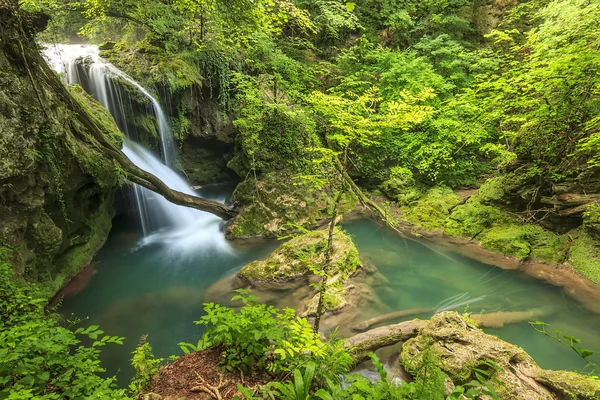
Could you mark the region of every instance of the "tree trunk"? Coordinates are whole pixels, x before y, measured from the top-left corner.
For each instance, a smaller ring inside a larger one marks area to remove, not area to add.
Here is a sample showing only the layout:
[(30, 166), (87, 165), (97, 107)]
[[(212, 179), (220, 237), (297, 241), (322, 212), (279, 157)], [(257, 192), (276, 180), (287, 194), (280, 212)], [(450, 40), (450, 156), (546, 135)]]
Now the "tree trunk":
[[(105, 137), (105, 133), (93, 116), (88, 113), (71, 95), (47, 64), (38, 51), (28, 51), (24, 48), (38, 49), (36, 45), (28, 43), (28, 45), (23, 47), (20, 54), (14, 54), (21, 58), (29, 73), (36, 77), (37, 82), (48, 85), (57, 95), (75, 114), (78, 120), (95, 139), (95, 143), (90, 143), (96, 146), (108, 156), (116, 161), (127, 174), (127, 179), (159, 194), (175, 204), (185, 206), (214, 214), (222, 219), (227, 220), (235, 216), (237, 212), (231, 208), (215, 201), (204, 199), (173, 190), (154, 175), (141, 169), (131, 162), (124, 153)], [(17, 34), (20, 40), (33, 40), (21, 34)], [(89, 141), (86, 137), (77, 137), (78, 140)], [(40, 102), (45, 110), (42, 99), (40, 98)], [(78, 132), (74, 128), (72, 132)]]

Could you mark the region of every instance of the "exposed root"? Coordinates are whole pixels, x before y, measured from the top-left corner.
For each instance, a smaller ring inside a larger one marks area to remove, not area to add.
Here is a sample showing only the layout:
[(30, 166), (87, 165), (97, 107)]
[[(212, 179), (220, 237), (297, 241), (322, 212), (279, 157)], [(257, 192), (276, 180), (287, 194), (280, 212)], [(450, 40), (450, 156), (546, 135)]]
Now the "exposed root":
[[(217, 386), (212, 385), (207, 382), (200, 374), (196, 373), (197, 376), (200, 382), (195, 386), (190, 389), (193, 392), (204, 392), (212, 396), (218, 400), (223, 400), (220, 390), (225, 387), (229, 384), (228, 380), (224, 381), (222, 374), (219, 374), (219, 382)], [(227, 396), (228, 392), (224, 395)]]

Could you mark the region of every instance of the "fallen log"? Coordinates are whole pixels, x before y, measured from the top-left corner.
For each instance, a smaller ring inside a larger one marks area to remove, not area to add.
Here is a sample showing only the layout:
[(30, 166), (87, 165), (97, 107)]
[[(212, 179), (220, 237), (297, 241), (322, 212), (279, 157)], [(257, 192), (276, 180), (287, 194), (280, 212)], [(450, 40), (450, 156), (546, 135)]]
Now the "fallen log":
[(429, 321), (417, 320), (411, 320), (392, 325), (380, 327), (352, 336), (344, 341), (344, 347), (348, 348), (350, 353), (358, 363), (367, 359), (369, 354), (380, 348), (390, 346), (417, 336), (420, 329), (426, 325)]
[(433, 313), (434, 310), (431, 308), (413, 308), (415, 309), (410, 309), (398, 311), (386, 314), (376, 317), (370, 319), (362, 322), (356, 325), (351, 329), (354, 331), (361, 332), (366, 330), (370, 328), (375, 325), (388, 321), (413, 315), (417, 314), (428, 313)]
[(514, 312), (498, 312), (483, 314), (473, 314), (469, 317), (476, 322), (479, 328), (500, 328), (507, 324), (522, 322), (527, 322), (535, 320), (542, 316), (549, 314), (550, 309), (531, 309), (533, 310)]

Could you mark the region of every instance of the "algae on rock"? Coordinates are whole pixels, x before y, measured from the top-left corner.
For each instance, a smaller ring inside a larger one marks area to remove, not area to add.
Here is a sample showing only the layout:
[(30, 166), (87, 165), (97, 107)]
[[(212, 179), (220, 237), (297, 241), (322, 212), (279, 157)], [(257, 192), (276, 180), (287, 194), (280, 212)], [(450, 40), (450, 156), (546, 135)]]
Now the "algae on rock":
[[(247, 280), (264, 280), (293, 279), (300, 276), (313, 275), (315, 270), (322, 270), (324, 266), (327, 243), (327, 230), (318, 230), (305, 233), (295, 237), (282, 245), (270, 256), (266, 260), (250, 262), (239, 271), (238, 276)], [(331, 276), (341, 274), (341, 281), (345, 280), (357, 270), (361, 265), (357, 250), (351, 238), (338, 227), (333, 234), (333, 249), (331, 257), (331, 270), (325, 272)]]
[[(265, 282), (271, 287), (289, 288), (290, 284), (297, 287), (308, 284), (309, 279), (325, 268), (328, 234), (328, 230), (316, 230), (299, 235), (283, 244), (270, 256), (265, 260), (252, 262), (243, 267), (237, 274), (238, 281), (242, 285), (259, 286), (265, 286)], [(351, 238), (340, 229), (336, 227), (333, 237), (333, 248), (329, 268), (325, 270), (327, 285), (325, 296), (325, 311), (337, 311), (348, 304), (347, 297), (349, 291), (352, 287), (348, 280), (361, 266), (358, 252)], [(318, 295), (313, 295), (305, 304), (305, 315), (313, 315), (317, 311)]]

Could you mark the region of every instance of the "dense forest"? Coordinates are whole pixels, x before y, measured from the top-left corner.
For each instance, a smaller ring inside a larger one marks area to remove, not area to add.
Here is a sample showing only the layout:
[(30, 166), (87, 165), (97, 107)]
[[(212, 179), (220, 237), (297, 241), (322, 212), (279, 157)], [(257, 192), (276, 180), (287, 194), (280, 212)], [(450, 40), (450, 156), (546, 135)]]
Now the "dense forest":
[[(366, 330), (401, 316), (378, 316), (352, 337), (337, 333), (349, 320), (325, 323), (355, 300), (361, 276), (375, 276), (341, 221), (368, 216), (401, 236), (476, 247), (484, 262), (494, 259), (558, 287), (599, 314), (600, 253), (600, 1), (591, 0), (0, 0), (0, 381), (0, 398), (13, 399), (210, 399), (600, 399), (597, 356), (569, 332), (552, 332), (539, 309), (458, 314), (440, 306), (430, 320), (417, 319)], [(131, 187), (142, 187), (180, 206), (205, 211), (223, 220), (220, 229), (229, 241), (286, 239), (267, 259), (250, 262), (235, 274), (233, 303), (226, 306), (209, 297), (196, 324), (203, 328), (198, 343), (179, 343), (185, 356), (158, 359), (145, 336), (129, 357), (136, 372), (128, 387), (116, 381), (101, 363), (101, 347), (122, 345), (124, 338), (61, 314), (59, 293), (82, 276), (107, 239), (115, 217), (123, 214)], [(128, 97), (121, 120), (90, 88), (96, 59), (80, 58), (74, 66), (90, 81), (61, 83), (70, 72), (54, 73), (40, 52), (68, 43), (97, 46), (99, 57), (114, 68), (112, 90)], [(479, 330), (517, 322), (532, 322), (531, 335), (555, 339), (582, 359), (587, 368), (579, 373), (542, 369), (524, 350)], [(231, 181), (235, 187), (226, 204), (171, 186), (163, 176), (137, 163), (126, 146), (131, 140), (162, 156), (163, 163), (196, 187)], [(282, 290), (282, 283), (312, 291), (303, 311), (261, 303), (253, 291)], [(402, 342), (399, 356), (386, 363), (373, 351)], [(378, 377), (371, 379), (349, 372), (369, 358)], [(173, 158), (170, 162), (164, 140), (173, 141)], [(156, 103), (167, 124), (162, 126)], [(424, 312), (403, 312), (403, 318)]]

